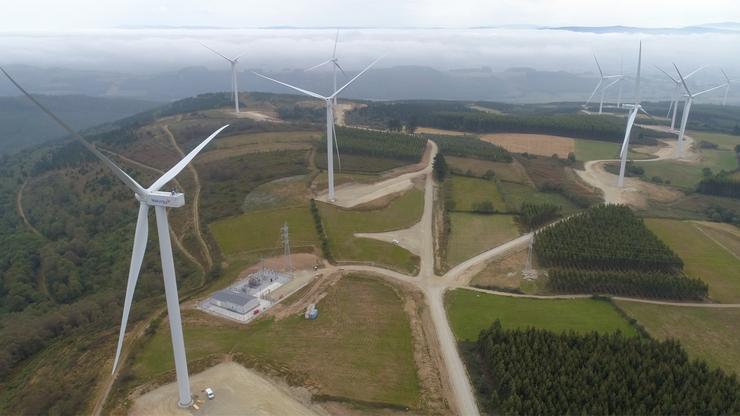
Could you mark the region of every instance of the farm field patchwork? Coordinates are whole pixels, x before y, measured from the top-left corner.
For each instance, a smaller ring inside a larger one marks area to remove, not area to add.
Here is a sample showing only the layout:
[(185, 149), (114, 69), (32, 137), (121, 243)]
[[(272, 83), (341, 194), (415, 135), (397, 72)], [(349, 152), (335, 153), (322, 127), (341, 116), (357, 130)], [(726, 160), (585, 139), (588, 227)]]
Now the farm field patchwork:
[(645, 219), (646, 225), (678, 254), (684, 262), (684, 271), (690, 276), (699, 278), (709, 285), (709, 297), (715, 301), (724, 302), (740, 302), (740, 261), (718, 245), (695, 227), (694, 222), (666, 219)]
[[(299, 377), (310, 375), (307, 381), (319, 387), (319, 393), (355, 401), (389, 404), (397, 406), (415, 408), (419, 406), (420, 385), (414, 361), (412, 335), (408, 316), (403, 308), (403, 301), (396, 290), (388, 284), (377, 279), (350, 274), (328, 289), (328, 294), (317, 305), (320, 314), (317, 320), (305, 320), (302, 315), (294, 315), (278, 321), (273, 318), (261, 319), (245, 327), (232, 325), (207, 326), (196, 311), (186, 314), (184, 327), (188, 359), (193, 362), (211, 355), (242, 354), (248, 360), (255, 360), (268, 366), (287, 367), (291, 373)], [(133, 367), (134, 378), (145, 381), (171, 370), (173, 366), (169, 329), (163, 324), (144, 345), (136, 357)], [(189, 322), (190, 313), (195, 319)]]
[(572, 331), (579, 333), (595, 331), (602, 333), (614, 332), (618, 330), (627, 335), (637, 335), (636, 330), (619, 313), (610, 302), (590, 299), (542, 299), (520, 298), (495, 295), (464, 289), (458, 289), (447, 292), (445, 299), (447, 313), (453, 332), (459, 341), (476, 341), (481, 330), (488, 329), (496, 319), (500, 320), (503, 328), (508, 329), (533, 327), (557, 332)]
[(734, 151), (702, 149), (701, 151), (702, 159), (700, 163), (695, 163), (670, 160), (663, 160), (654, 162), (638, 163), (645, 171), (644, 175), (649, 178), (660, 177), (663, 181), (669, 180), (671, 185), (686, 190), (694, 190), (703, 176), (703, 169), (706, 167), (710, 168), (715, 174), (722, 170), (731, 171), (739, 167)]
[(514, 216), (499, 214), (488, 215), (457, 212), (450, 212), (451, 230), (447, 247), (447, 262), (450, 267), (454, 266), (486, 250), (518, 237), (520, 233)]
[(498, 180), (525, 184), (530, 183), (530, 181), (525, 170), (518, 161), (515, 160), (510, 163), (492, 161), (452, 156), (445, 156), (445, 160), (453, 172), (459, 172), (464, 173), (469, 172), (476, 176), (481, 177), (489, 171), (493, 171)]
[(394, 200), (387, 206), (381, 209), (367, 210), (347, 210), (323, 203), (317, 202), (333, 256), (340, 261), (353, 261), (370, 262), (406, 272), (414, 272), (418, 267), (418, 257), (406, 250), (396, 245), (376, 240), (363, 238), (355, 238), (354, 233), (366, 232), (370, 233), (396, 230), (410, 227), (420, 220), (423, 209), (423, 192), (417, 189), (412, 189)]
[(509, 210), (513, 212), (518, 211), (524, 202), (538, 204), (548, 203), (562, 207), (561, 213), (566, 214), (574, 212), (580, 209), (566, 198), (558, 193), (547, 193), (537, 191), (530, 186), (516, 183), (500, 181), (499, 188), (501, 192)]
[(502, 197), (494, 180), (489, 180), (456, 175), (451, 176), (451, 189), (456, 211), (474, 211), (476, 205), (484, 201), (488, 201), (492, 203), (495, 210), (499, 212), (504, 212), (508, 211), (506, 204)]
[(740, 309), (689, 308), (673, 306), (655, 305), (633, 302), (615, 301), (619, 308), (645, 328), (652, 337), (662, 340), (673, 338), (679, 341), (690, 357), (705, 360), (711, 365), (736, 374), (740, 377)]

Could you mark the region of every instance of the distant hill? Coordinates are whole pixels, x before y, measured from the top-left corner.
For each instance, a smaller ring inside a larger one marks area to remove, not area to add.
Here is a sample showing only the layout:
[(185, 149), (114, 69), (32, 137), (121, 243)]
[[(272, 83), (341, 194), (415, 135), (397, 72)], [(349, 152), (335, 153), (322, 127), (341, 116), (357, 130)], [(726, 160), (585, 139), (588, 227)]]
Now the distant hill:
[[(0, 97), (0, 154), (10, 153), (66, 135), (64, 131), (37, 108), (26, 97)], [(83, 129), (129, 116), (159, 106), (161, 103), (151, 101), (123, 98), (92, 97), (79, 95), (40, 96), (39, 100), (65, 120), (75, 129)]]
[(611, 33), (633, 33), (656, 34), (694, 34), (717, 33), (735, 33), (740, 32), (740, 24), (733, 22), (718, 23), (671, 28), (650, 28), (646, 27), (616, 26), (573, 26), (551, 27), (543, 27), (542, 30), (560, 30), (584, 33), (606, 34)]

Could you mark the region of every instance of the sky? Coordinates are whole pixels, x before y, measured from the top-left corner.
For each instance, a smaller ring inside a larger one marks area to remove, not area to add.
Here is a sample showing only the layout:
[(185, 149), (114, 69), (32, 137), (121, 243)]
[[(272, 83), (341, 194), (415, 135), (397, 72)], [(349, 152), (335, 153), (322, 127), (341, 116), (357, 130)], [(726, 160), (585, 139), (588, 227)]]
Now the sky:
[(9, 0), (3, 2), (0, 25), (2, 31), (23, 30), (41, 30), (64, 31), (82, 29), (96, 29), (143, 25), (244, 27), (287, 26), (313, 27), (318, 26), (430, 27), (464, 27), (490, 25), (530, 24), (551, 26), (568, 25), (619, 25), (672, 27), (724, 21), (740, 21), (740, 2), (733, 0), (678, 1), (654, 0), (622, 0), (615, 2), (588, 0), (308, 0), (255, 1), (251, 0), (55, 0)]

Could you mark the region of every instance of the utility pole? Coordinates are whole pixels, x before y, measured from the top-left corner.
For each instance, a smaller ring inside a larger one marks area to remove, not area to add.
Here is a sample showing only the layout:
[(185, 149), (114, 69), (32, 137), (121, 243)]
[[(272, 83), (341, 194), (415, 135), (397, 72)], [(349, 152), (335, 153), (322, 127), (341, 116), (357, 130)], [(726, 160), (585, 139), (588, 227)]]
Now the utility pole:
[(287, 272), (292, 274), (293, 270), (290, 247), (289, 236), (289, 231), (287, 221), (282, 228), (281, 226), (281, 231), (282, 239), (284, 247), (285, 265)]

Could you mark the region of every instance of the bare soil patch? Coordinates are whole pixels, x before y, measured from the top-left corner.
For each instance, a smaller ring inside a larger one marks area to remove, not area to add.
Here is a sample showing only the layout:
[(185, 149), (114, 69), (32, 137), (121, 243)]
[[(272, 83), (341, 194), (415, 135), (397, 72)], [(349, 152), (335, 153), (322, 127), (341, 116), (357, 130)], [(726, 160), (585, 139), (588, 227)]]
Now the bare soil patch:
[(526, 153), (538, 155), (549, 156), (556, 154), (561, 158), (566, 158), (570, 152), (575, 152), (575, 139), (566, 137), (536, 134), (512, 133), (480, 134), (480, 139), (500, 146), (513, 153)]

